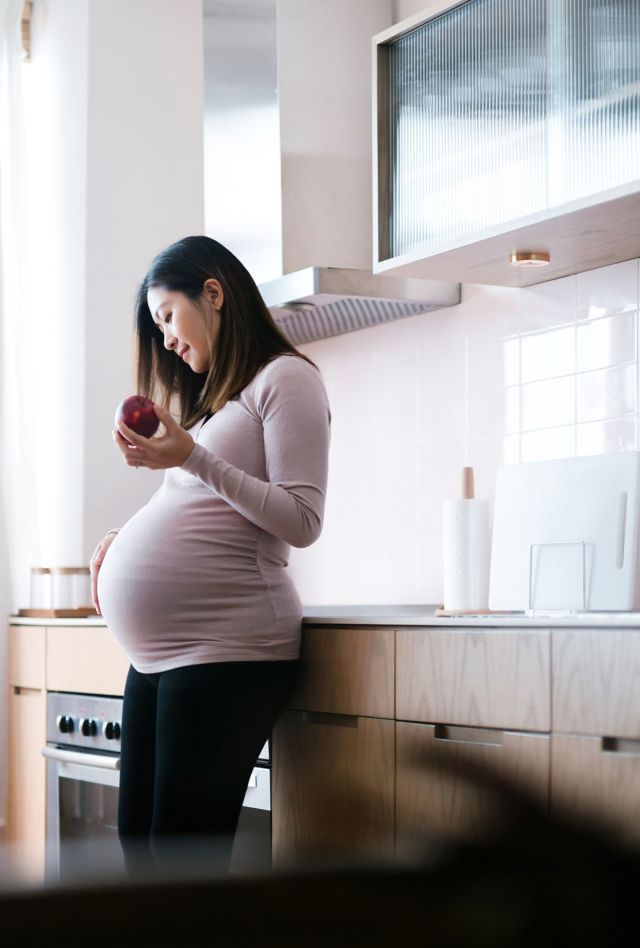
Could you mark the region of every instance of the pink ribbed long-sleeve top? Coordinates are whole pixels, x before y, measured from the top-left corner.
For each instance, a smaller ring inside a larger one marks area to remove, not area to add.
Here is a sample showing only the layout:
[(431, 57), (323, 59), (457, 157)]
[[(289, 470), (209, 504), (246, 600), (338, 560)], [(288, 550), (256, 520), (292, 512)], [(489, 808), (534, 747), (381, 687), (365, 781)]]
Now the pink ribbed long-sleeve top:
[(104, 560), (98, 578), (98, 596), (104, 618), (139, 672), (158, 672), (181, 666), (217, 661), (284, 660), (298, 657), (302, 614), (301, 602), (286, 569), (290, 547), (307, 547), (319, 537), (322, 527), (327, 478), (330, 419), (328, 399), (319, 371), (299, 357), (283, 354), (262, 369), (240, 395), (205, 422), (198, 422), (190, 431), (196, 444), (183, 466), (167, 470), (162, 487), (119, 531)]

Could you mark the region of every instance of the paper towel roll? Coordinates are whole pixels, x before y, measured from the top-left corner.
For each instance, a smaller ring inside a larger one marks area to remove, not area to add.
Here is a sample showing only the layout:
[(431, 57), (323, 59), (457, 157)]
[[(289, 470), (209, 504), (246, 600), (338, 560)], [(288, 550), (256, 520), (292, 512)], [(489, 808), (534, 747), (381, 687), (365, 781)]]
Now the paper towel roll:
[(488, 598), (490, 551), (488, 501), (476, 499), (452, 499), (444, 501), (443, 514), (443, 558), (444, 608), (448, 610), (474, 610), (483, 611), (488, 609)]

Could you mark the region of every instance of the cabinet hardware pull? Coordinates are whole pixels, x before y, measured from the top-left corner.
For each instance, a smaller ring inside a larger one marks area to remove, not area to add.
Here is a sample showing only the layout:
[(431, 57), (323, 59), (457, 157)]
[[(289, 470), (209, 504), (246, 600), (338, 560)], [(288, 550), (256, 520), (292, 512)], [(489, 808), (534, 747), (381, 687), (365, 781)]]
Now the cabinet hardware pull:
[(500, 730), (463, 726), (456, 726), (437, 724), (434, 727), (434, 736), (436, 740), (459, 743), (472, 744), (478, 744), (492, 746), (502, 746), (503, 742), (503, 736)]
[(616, 565), (618, 569), (622, 569), (624, 565), (625, 551), (625, 533), (626, 523), (627, 501), (627, 493), (621, 491), (619, 509), (618, 535), (617, 556), (617, 561)]
[(636, 739), (618, 738), (604, 736), (601, 741), (601, 751), (611, 753), (620, 753), (640, 756), (640, 740)]
[(358, 727), (358, 717), (353, 715), (345, 715), (329, 713), (305, 711), (303, 714), (303, 720), (305, 723), (327, 725), (356, 728)]
[(13, 686), (13, 692), (15, 696), (22, 695), (29, 695), (27, 694), (39, 695), (43, 692), (41, 689), (21, 686)]
[(61, 748), (53, 747), (46, 745), (41, 751), (42, 756), (55, 761), (72, 764), (77, 764), (98, 769), (112, 770), (116, 771), (120, 769), (120, 758), (82, 752), (72, 751)]

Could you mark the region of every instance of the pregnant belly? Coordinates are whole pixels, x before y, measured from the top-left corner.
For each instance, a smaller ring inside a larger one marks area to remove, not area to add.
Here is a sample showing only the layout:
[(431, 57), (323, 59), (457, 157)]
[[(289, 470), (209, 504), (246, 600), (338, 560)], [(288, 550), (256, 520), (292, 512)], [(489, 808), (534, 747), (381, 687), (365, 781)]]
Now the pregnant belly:
[(257, 565), (255, 528), (245, 521), (240, 531), (222, 531), (224, 540), (215, 539), (218, 531), (202, 530), (194, 533), (192, 526), (187, 526), (181, 516), (173, 517), (170, 524), (164, 516), (160, 526), (156, 517), (151, 523), (138, 515), (123, 528), (110, 546), (98, 575), (98, 597), (103, 617), (116, 635), (149, 629), (211, 617), (222, 619), (233, 612), (240, 599), (264, 593), (264, 580)]

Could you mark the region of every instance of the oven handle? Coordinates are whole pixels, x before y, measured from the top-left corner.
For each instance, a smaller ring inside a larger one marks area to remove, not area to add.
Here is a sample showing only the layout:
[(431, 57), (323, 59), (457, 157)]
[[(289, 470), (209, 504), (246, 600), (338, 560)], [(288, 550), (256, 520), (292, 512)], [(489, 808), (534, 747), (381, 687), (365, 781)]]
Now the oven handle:
[(103, 769), (116, 770), (120, 770), (120, 758), (73, 751), (47, 745), (41, 750), (41, 754), (45, 757), (53, 760), (73, 764), (79, 764)]

